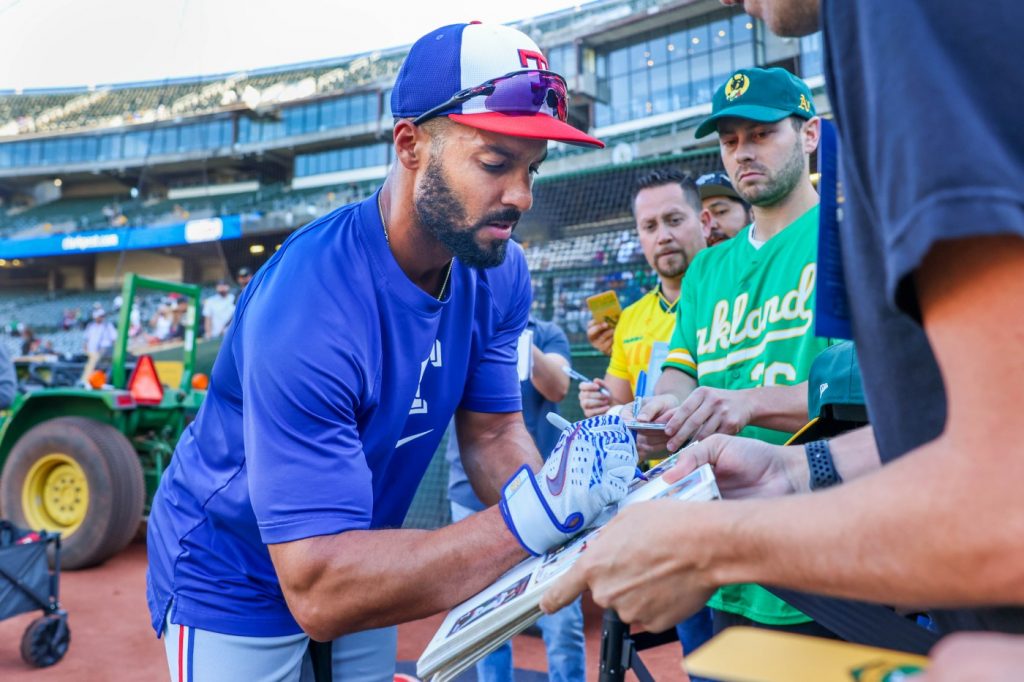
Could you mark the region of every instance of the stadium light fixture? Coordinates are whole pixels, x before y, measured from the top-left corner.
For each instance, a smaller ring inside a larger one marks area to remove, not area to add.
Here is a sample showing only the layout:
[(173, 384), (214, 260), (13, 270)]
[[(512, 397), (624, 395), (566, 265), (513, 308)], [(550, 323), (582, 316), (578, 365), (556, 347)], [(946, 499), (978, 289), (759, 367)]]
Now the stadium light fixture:
[(58, 188), (62, 186), (62, 179), (58, 177), (59, 178), (54, 178), (53, 183), (54, 186)]
[(19, 259), (14, 259), (9, 263), (14, 267), (19, 267), (22, 265), (22, 261)]
[(264, 253), (265, 249), (264, 245), (260, 244), (252, 244), (249, 248), (250, 253), (254, 255)]

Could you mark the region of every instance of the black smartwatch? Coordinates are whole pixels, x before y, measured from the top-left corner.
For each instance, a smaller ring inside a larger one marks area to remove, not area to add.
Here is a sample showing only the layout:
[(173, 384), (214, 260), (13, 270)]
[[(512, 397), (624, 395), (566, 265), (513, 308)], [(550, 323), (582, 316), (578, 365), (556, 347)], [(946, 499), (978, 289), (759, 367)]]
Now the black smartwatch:
[(812, 491), (828, 487), (843, 482), (835, 466), (827, 440), (817, 440), (805, 444), (805, 450), (808, 461), (810, 487)]

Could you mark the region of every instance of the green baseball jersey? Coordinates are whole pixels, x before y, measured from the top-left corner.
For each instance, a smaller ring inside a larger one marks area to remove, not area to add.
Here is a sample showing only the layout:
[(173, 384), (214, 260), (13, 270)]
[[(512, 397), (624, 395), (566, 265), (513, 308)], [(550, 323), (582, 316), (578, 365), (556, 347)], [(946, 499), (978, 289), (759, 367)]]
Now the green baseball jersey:
[[(830, 344), (828, 339), (814, 336), (813, 319), (816, 272), (818, 210), (815, 206), (757, 249), (750, 240), (748, 226), (732, 239), (700, 252), (687, 270), (677, 312), (677, 322), (664, 367), (673, 367), (696, 378), (698, 385), (729, 389), (798, 384), (807, 380), (813, 359)], [(762, 623), (782, 625), (806, 622), (811, 619), (756, 585), (732, 585), (719, 590), (709, 603), (711, 607), (738, 614)], [(749, 425), (739, 435), (777, 444), (783, 444), (793, 434)]]

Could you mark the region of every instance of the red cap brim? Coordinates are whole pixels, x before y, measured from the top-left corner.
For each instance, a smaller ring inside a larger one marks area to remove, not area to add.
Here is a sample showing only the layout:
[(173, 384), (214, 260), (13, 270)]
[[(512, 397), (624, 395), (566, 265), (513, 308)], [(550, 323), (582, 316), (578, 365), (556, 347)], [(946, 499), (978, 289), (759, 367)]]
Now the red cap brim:
[(470, 114), (449, 114), (448, 118), (460, 124), (495, 133), (516, 137), (552, 140), (575, 145), (603, 148), (605, 143), (561, 121), (545, 114), (532, 114), (516, 115), (497, 112), (486, 112)]

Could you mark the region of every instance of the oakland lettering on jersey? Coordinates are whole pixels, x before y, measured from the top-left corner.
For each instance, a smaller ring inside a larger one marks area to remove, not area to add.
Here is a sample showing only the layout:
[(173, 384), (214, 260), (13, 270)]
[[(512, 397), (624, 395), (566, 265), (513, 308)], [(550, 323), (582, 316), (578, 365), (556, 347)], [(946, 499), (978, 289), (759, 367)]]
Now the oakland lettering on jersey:
[(809, 303), (815, 289), (816, 273), (816, 264), (812, 263), (805, 266), (800, 275), (797, 287), (781, 295), (771, 296), (761, 307), (746, 311), (749, 304), (749, 293), (739, 294), (732, 302), (730, 315), (730, 302), (726, 299), (719, 300), (715, 305), (710, 326), (699, 328), (697, 332), (699, 355), (712, 354), (719, 350), (725, 350), (746, 340), (757, 340), (767, 331), (769, 326), (784, 321), (800, 320), (802, 328), (814, 315)]

